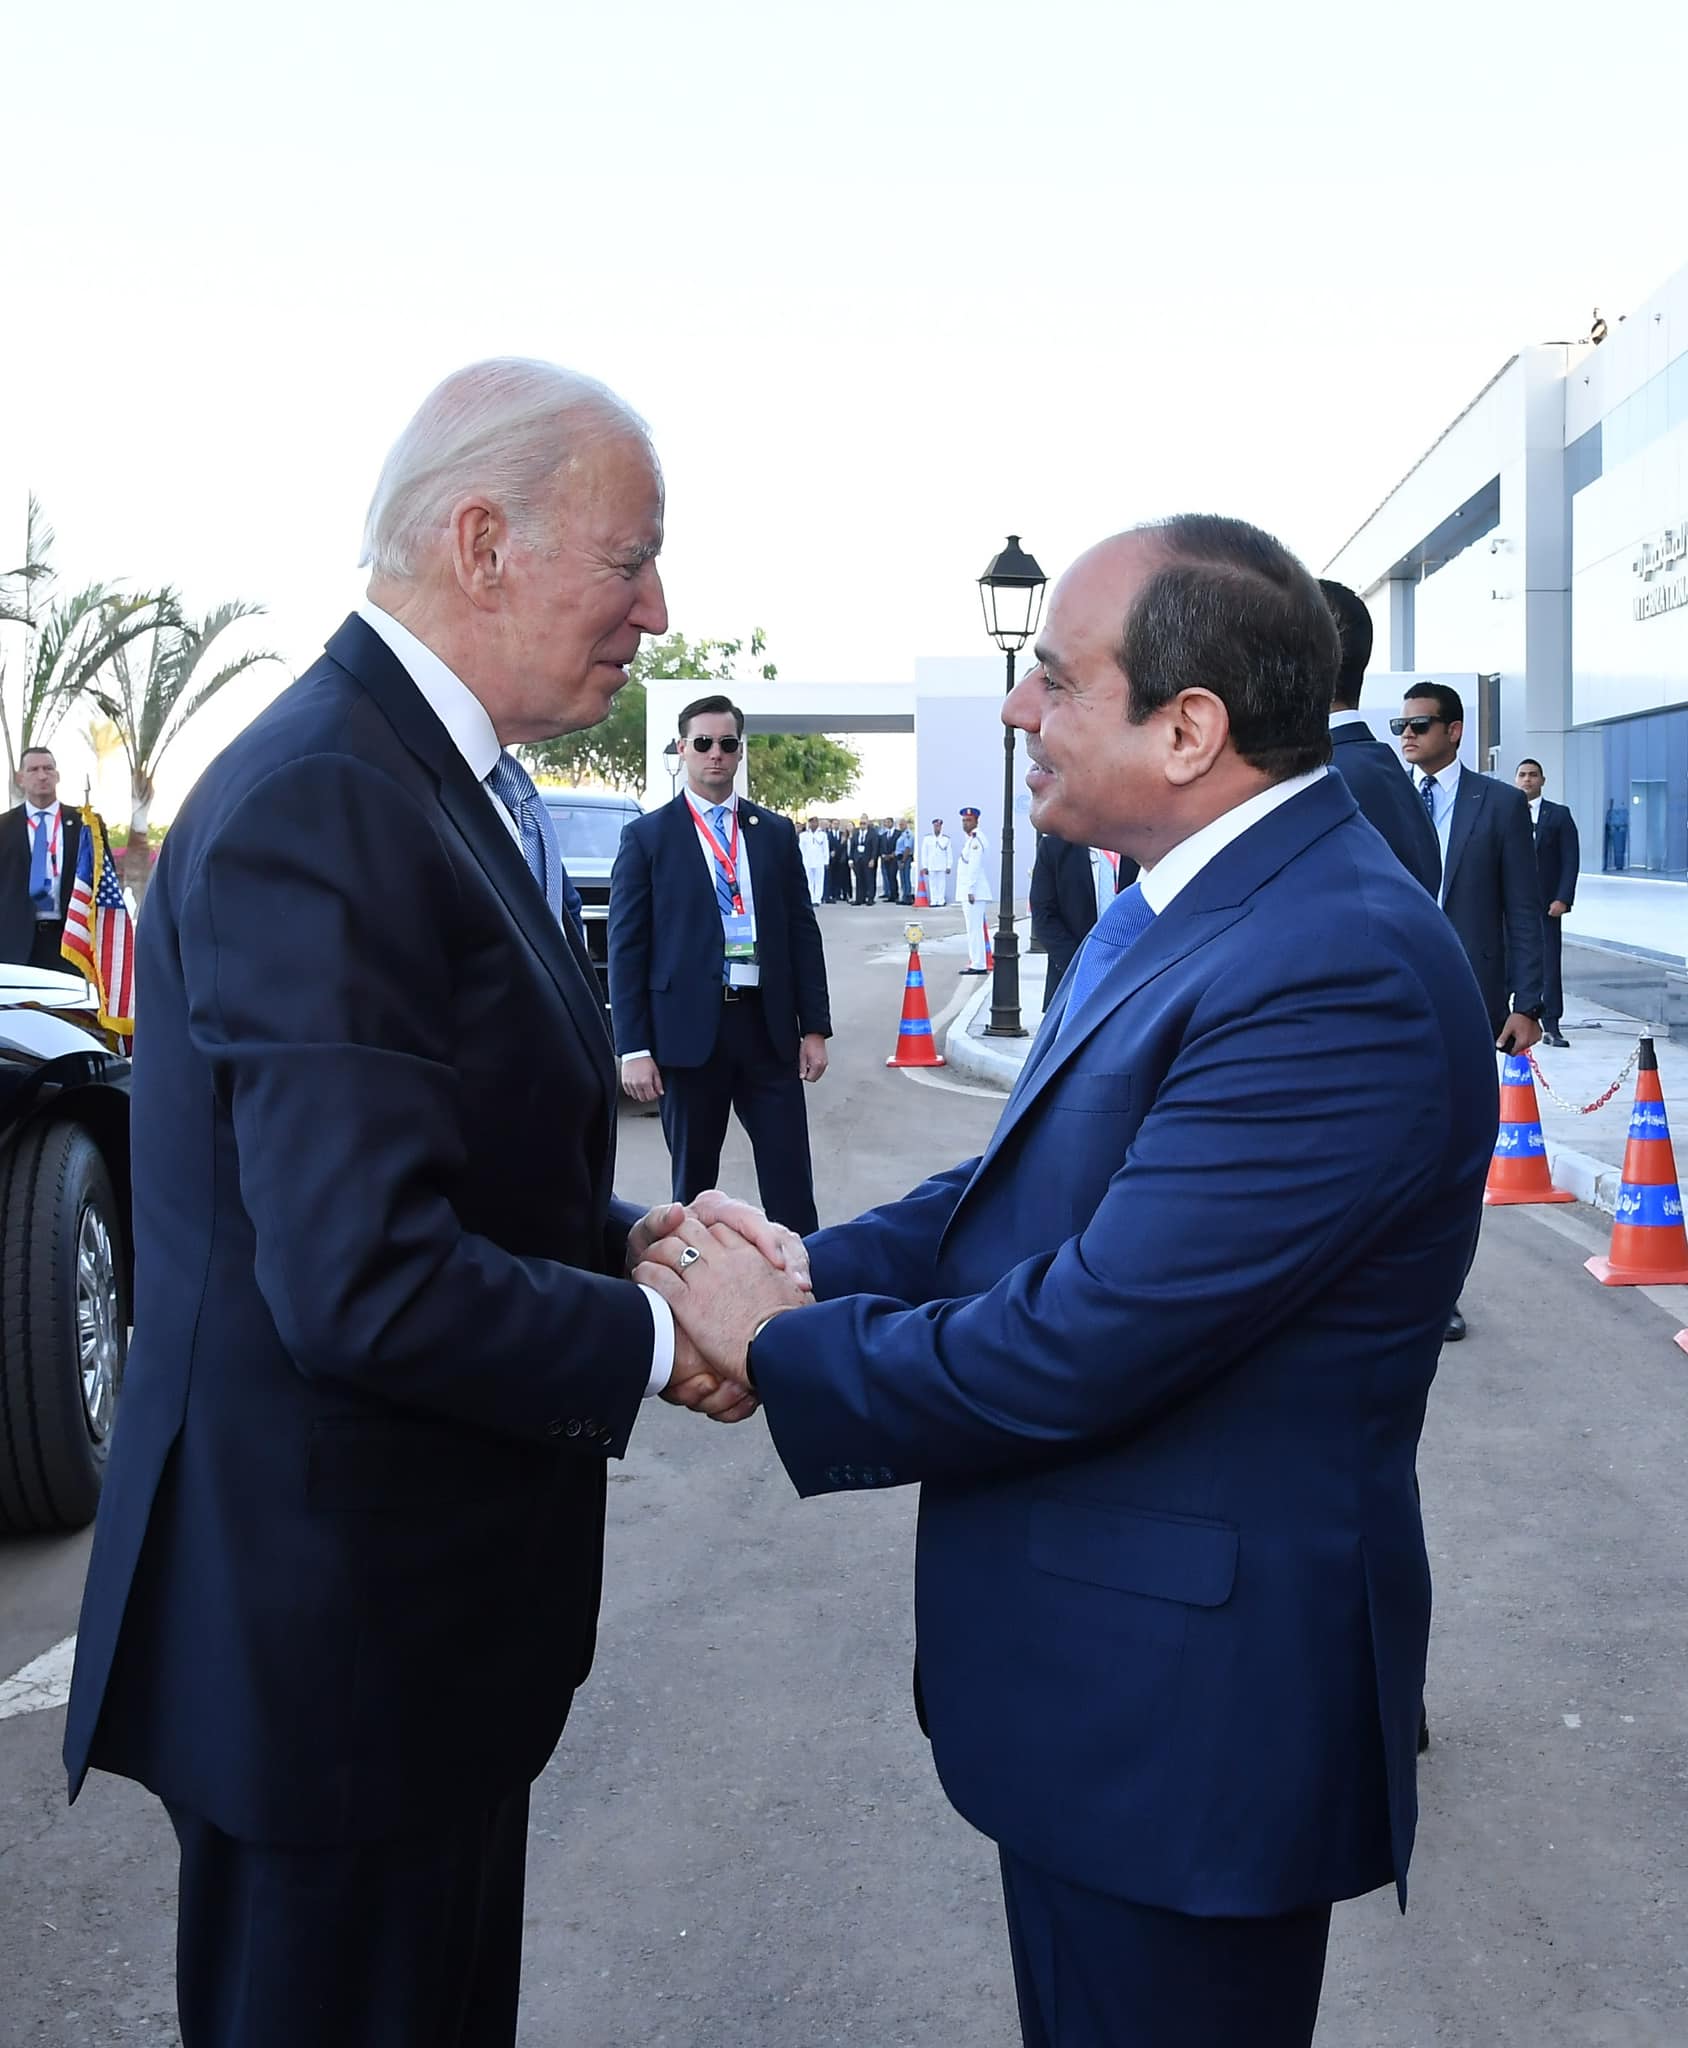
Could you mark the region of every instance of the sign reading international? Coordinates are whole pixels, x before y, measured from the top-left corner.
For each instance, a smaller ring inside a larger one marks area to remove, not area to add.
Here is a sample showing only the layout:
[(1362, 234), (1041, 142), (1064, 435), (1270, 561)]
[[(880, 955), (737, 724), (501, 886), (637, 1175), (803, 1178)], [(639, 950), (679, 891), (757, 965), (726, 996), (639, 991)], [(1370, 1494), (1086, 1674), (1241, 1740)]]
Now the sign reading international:
[(1659, 539), (1642, 542), (1632, 565), (1633, 574), (1645, 587), (1632, 600), (1632, 618), (1640, 621), (1688, 606), (1688, 573), (1664, 580), (1688, 555), (1688, 520), (1665, 529)]

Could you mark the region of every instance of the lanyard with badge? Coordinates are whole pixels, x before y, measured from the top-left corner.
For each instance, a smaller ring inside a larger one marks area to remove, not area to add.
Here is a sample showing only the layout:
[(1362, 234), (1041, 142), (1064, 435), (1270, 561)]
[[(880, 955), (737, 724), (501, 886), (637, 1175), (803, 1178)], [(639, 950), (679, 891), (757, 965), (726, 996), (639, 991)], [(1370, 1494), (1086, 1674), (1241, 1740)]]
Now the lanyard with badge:
[(738, 865), (740, 838), (738, 814), (735, 806), (731, 811), (732, 827), (730, 846), (722, 847), (708, 821), (701, 813), (693, 811), (698, 828), (719, 865), (731, 894), (731, 911), (722, 910), (726, 959), (728, 963), (754, 964), (756, 959), (754, 920), (746, 910), (738, 880)]

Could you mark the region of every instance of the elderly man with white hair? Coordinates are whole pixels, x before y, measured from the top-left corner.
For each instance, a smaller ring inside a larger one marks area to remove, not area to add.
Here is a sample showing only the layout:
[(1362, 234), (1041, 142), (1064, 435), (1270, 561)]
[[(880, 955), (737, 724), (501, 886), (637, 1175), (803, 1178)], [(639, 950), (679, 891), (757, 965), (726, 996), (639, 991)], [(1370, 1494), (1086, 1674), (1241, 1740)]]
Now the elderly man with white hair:
[(674, 1210), (641, 1215), (612, 1196), (617, 1082), (591, 965), (563, 908), (568, 883), (546, 813), (512, 747), (599, 722), (646, 635), (664, 632), (662, 476), (641, 421), (602, 385), (547, 364), (505, 360), (461, 370), (428, 397), (387, 458), (367, 521), (368, 596), (313, 667), (224, 752), (197, 784), (169, 836), (139, 936), (144, 1043), (134, 1082), (135, 1336), (86, 1589), (65, 1745), (73, 1796), (90, 1765), (134, 1778), (163, 1798), (181, 1843), (178, 1992), (184, 2048), (482, 2048), (515, 2039), (528, 1795), (591, 1663), (600, 1586), (607, 1458), (622, 1455), (645, 1396), (706, 1397), (664, 1301), (626, 1276)]

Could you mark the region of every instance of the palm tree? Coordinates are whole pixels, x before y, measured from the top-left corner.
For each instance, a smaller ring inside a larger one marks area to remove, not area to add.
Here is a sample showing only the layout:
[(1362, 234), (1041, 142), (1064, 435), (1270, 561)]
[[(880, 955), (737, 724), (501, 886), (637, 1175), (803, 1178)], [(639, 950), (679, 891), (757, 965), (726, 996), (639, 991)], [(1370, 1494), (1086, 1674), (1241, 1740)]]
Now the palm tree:
[(0, 574), (0, 622), (24, 627), (21, 687), (10, 694), (5, 687), (6, 663), (0, 658), (0, 735), (6, 755), (6, 803), (17, 802), (16, 771), (25, 750), (48, 745), (72, 701), (88, 690), (93, 677), (134, 640), (177, 616), (169, 592), (123, 595), (106, 583), (93, 583), (63, 602), (53, 595), (56, 575), (51, 558), (56, 537), (33, 493), (28, 500), (24, 562), (17, 568)]
[(262, 615), (264, 607), (233, 600), (211, 610), (199, 622), (182, 617), (174, 592), (165, 590), (158, 599), (168, 610), (147, 629), (152, 639), (143, 673), (137, 676), (127, 641), (115, 648), (101, 672), (86, 683), (86, 692), (103, 716), (117, 728), (131, 773), (131, 819), (122, 875), (139, 909), (151, 876), (147, 832), (157, 773), (162, 757), (199, 710), (232, 681), (255, 666), (283, 658), (267, 650), (250, 650), (208, 674), (210, 653), (225, 631), (238, 620)]

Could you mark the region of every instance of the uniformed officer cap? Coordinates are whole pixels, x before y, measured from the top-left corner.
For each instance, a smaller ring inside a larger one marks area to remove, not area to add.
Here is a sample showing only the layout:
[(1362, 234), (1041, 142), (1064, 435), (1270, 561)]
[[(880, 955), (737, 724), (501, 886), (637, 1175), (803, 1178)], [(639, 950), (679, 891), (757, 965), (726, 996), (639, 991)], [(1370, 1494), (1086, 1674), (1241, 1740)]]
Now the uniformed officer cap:
[(964, 804), (960, 809), (958, 815), (965, 817), (970, 816), (977, 818), (981, 815), (979, 807)]

